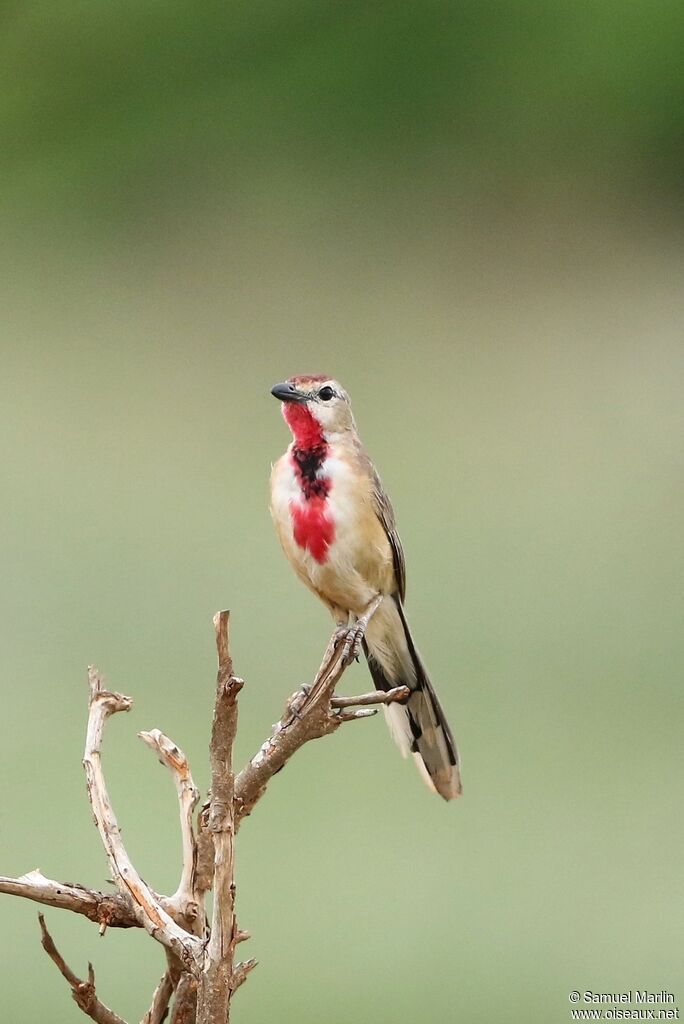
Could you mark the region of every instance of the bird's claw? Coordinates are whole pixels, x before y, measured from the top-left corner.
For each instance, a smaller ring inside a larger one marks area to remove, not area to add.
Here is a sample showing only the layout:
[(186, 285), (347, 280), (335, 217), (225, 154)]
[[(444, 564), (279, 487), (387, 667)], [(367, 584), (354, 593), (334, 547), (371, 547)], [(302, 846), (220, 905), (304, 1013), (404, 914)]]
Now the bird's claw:
[(344, 638), (344, 645), (342, 653), (342, 659), (345, 664), (349, 664), (354, 660), (358, 661), (362, 642), (365, 634), (365, 623), (357, 621), (354, 625), (340, 629), (337, 633), (340, 639)]
[(299, 719), (301, 711), (311, 690), (310, 684), (302, 684), (300, 688), (292, 694), (287, 703), (287, 710), (293, 717)]

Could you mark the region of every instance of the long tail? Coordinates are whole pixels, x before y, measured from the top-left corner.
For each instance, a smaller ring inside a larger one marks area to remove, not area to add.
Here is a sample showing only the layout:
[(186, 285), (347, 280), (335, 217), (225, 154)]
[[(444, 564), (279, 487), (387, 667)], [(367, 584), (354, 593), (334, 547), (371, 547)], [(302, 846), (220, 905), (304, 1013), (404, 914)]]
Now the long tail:
[(412, 691), (405, 703), (385, 706), (384, 710), (390, 731), (404, 757), (411, 751), (428, 786), (448, 801), (461, 794), (461, 785), (458, 752), (450, 729), (426, 670), (413, 641), (400, 600), (397, 596), (385, 597), (368, 624), (363, 645), (372, 677), (377, 688), (384, 691), (403, 684)]

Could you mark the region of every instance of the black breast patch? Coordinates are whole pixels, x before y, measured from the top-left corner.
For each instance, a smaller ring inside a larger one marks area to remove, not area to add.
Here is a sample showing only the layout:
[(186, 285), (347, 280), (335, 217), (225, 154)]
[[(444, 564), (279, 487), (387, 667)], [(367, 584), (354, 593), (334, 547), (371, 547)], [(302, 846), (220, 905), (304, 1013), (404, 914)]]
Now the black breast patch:
[(327, 454), (327, 446), (322, 445), (307, 449), (293, 448), (291, 454), (303, 494), (306, 499), (316, 496), (323, 497), (328, 494), (330, 485), (328, 479), (319, 477), (318, 474)]

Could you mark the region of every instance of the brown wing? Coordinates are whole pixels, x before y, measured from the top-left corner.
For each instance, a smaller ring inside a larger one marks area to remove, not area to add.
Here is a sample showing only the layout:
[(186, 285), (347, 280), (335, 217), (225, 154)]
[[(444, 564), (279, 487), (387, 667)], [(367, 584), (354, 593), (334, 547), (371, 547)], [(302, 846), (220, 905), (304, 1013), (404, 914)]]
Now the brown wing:
[(373, 490), (373, 502), (376, 514), (384, 529), (392, 550), (394, 569), (399, 596), (403, 604), (405, 599), (406, 583), (406, 572), (404, 554), (400, 539), (397, 532), (394, 511), (390, 500), (375, 469), (369, 464)]

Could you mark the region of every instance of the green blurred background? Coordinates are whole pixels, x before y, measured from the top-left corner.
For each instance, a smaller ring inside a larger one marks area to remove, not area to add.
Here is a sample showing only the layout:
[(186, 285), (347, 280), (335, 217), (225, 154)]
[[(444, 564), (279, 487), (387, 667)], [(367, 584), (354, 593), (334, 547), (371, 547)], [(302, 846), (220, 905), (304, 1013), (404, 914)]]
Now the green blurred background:
[[(269, 467), (288, 440), (269, 386), (291, 373), (324, 371), (342, 379), (352, 394), (360, 429), (393, 498), (409, 563), (408, 612), (463, 751), (465, 795), (453, 806), (433, 798), (393, 747), (381, 720), (360, 723), (298, 753), (240, 833), (238, 853), (239, 917), (260, 965), (234, 1002), (236, 1022), (564, 1022), (569, 990), (666, 989), (683, 1001), (682, 926), (681, 470), (683, 277), (684, 15), (681, 0), (426, 2), (414, 4), (94, 2), (4, 2), (0, 15), (0, 439), (0, 575), (3, 797), (0, 812), (0, 873), (19, 874), (39, 865), (50, 876), (106, 888), (106, 865), (88, 809), (80, 763), (86, 710), (85, 665), (95, 660), (112, 686), (134, 696), (134, 710), (110, 723), (105, 750), (109, 782), (128, 848), (144, 876), (162, 892), (174, 888), (180, 863), (175, 800), (170, 781), (134, 733), (158, 725), (184, 747), (203, 786), (214, 680), (212, 612), (232, 607), (235, 666), (244, 678), (237, 760), (255, 752), (292, 689), (313, 674), (330, 630), (327, 614), (295, 579), (279, 550), (266, 508)], [(101, 997), (131, 1022), (141, 1019), (162, 966), (161, 950), (139, 932), (98, 933), (88, 921), (47, 911), (56, 942), (76, 971), (94, 961)], [(2, 896), (2, 1005), (5, 1020), (71, 1022), (80, 1017), (62, 980), (40, 949), (35, 906)], [(346, 692), (369, 687), (361, 665), (344, 678)]]

